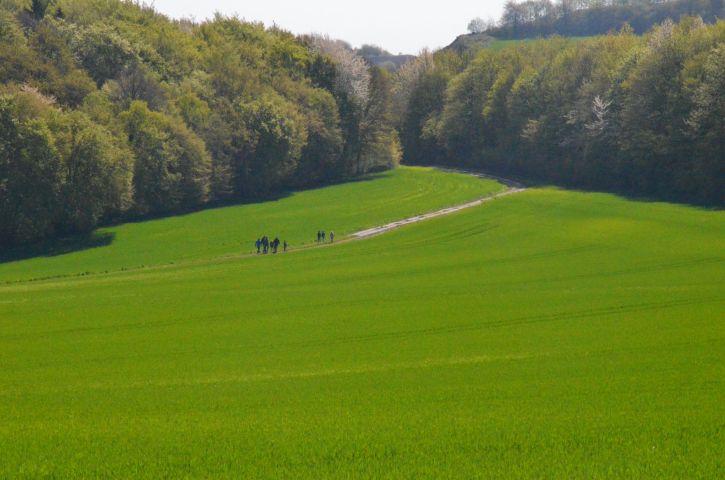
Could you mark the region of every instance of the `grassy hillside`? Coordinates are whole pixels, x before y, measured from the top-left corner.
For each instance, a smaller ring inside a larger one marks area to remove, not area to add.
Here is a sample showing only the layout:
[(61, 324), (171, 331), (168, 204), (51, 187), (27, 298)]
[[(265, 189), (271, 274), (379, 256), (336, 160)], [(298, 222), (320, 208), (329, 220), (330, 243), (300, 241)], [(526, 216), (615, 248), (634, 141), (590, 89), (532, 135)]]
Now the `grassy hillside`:
[[(525, 192), (447, 217), (404, 228), (373, 239), (265, 257), (0, 286), (0, 477), (257, 478), (722, 478), (722, 446), (725, 441), (725, 291), (725, 214), (666, 204), (629, 202), (612, 196), (541, 189)], [(402, 213), (405, 200), (378, 202), (378, 217), (366, 212), (343, 223), (341, 213), (310, 201), (317, 214), (303, 212), (309, 195), (345, 202), (338, 209), (361, 209), (359, 198), (334, 194), (339, 188), (376, 189), (377, 181), (296, 195), (275, 204), (244, 207), (278, 212), (298, 242), (318, 225), (297, 219), (304, 214), (344, 231)], [(188, 234), (170, 233), (167, 242), (149, 248), (167, 262), (176, 242), (186, 242)], [(49, 271), (57, 258), (17, 264), (15, 275), (24, 268)], [(120, 233), (106, 257), (132, 241)], [(238, 226), (223, 241), (233, 244), (247, 227)], [(125, 226), (129, 236), (151, 226)], [(197, 258), (213, 256), (199, 248)]]
[[(195, 261), (251, 253), (256, 239), (265, 234), (285, 239), (295, 248), (315, 241), (317, 230), (334, 231), (340, 239), (346, 234), (406, 217), (482, 197), (502, 189), (497, 183), (464, 175), (450, 174), (424, 168), (402, 167), (393, 171), (369, 176), (358, 181), (324, 189), (303, 191), (284, 196), (275, 201), (214, 209), (187, 215), (100, 229), (90, 238), (76, 238), (27, 249), (16, 249), (0, 255), (0, 282), (42, 278), (51, 276), (106, 272), (180, 262)], [(75, 248), (80, 249), (69, 255), (57, 254)], [(36, 256), (33, 260), (11, 261)]]
[[(534, 38), (530, 39), (496, 39), (487, 46), (492, 50), (499, 51), (511, 47), (516, 47), (520, 45), (524, 45), (529, 44), (538, 40), (539, 39)], [(581, 42), (589, 37), (566, 37), (565, 40), (570, 43), (574, 43)]]
[[(485, 34), (468, 34), (460, 36), (444, 50), (453, 50), (459, 54), (467, 52), (473, 49), (484, 48), (495, 51), (500, 51), (509, 48), (515, 48), (519, 46), (529, 44), (541, 39), (542, 37), (521, 39), (498, 39)], [(573, 43), (581, 41), (588, 37), (566, 37), (566, 41)]]

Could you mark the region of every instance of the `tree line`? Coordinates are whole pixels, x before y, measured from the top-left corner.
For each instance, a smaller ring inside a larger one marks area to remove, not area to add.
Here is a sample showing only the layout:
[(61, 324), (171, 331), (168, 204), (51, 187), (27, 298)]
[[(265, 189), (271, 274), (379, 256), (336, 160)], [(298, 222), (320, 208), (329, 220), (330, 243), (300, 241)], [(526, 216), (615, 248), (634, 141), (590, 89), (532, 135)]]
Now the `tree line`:
[(321, 37), (298, 37), (279, 29), (219, 15), (207, 22), (172, 21), (145, 4), (112, 0), (0, 0), (0, 246), (26, 244), (59, 235), (90, 231), (101, 222), (186, 211), (212, 203), (259, 198), (279, 190), (322, 184), (397, 165), (401, 151), (391, 111), (394, 79), (389, 72), (370, 66), (345, 44)]
[(621, 29), (626, 23), (638, 34), (643, 34), (655, 25), (659, 24), (668, 19), (678, 20), (687, 16), (700, 16), (707, 24), (725, 16), (725, 2), (721, 0), (533, 0), (525, 1), (508, 1), (505, 5), (503, 14), (499, 22), (484, 22), (479, 19), (473, 20), (468, 28), (478, 31), (486, 30), (488, 34), (498, 38), (517, 39), (556, 35), (567, 36), (590, 36), (603, 34)]
[(642, 37), (634, 35), (631, 29), (584, 40), (553, 38), (522, 42), (501, 50), (485, 49), (460, 55), (448, 50), (423, 55), (401, 72), (402, 104), (399, 129), (406, 163), (453, 165), (477, 168), (504, 175), (510, 175), (581, 188), (614, 191), (638, 196), (725, 206), (725, 20), (708, 26), (699, 17), (689, 17), (676, 24), (668, 20)]
[(617, 32), (581, 40), (556, 37), (515, 43), (502, 49), (424, 52), (393, 72), (372, 66), (362, 56), (345, 42), (315, 35), (296, 37), (285, 31), (218, 15), (208, 22), (172, 21), (142, 4), (112, 0), (0, 0), (0, 247), (32, 243), (55, 236), (92, 231), (99, 223), (186, 211), (207, 205), (265, 197), (280, 190), (324, 184), (394, 166), (399, 162), (462, 166), (569, 186), (711, 205), (725, 206), (725, 20), (708, 26), (699, 16), (664, 22), (640, 37), (627, 25)]

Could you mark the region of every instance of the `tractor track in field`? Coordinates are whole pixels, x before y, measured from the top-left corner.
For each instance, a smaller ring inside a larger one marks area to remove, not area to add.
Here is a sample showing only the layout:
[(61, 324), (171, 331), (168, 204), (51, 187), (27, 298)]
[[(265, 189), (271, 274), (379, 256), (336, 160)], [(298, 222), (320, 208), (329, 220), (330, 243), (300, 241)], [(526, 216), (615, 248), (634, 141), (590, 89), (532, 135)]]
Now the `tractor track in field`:
[(448, 215), (493, 201), (497, 199), (522, 192), (528, 189), (524, 185), (515, 181), (478, 172), (457, 169), (436, 167), (439, 170), (446, 172), (464, 174), (497, 181), (502, 184), (508, 187), (505, 191), (459, 205), (445, 208), (437, 211), (419, 215), (396, 221), (388, 224), (367, 229), (349, 235), (348, 238), (355, 239), (364, 239), (383, 234), (395, 229), (408, 225), (417, 223), (434, 218)]

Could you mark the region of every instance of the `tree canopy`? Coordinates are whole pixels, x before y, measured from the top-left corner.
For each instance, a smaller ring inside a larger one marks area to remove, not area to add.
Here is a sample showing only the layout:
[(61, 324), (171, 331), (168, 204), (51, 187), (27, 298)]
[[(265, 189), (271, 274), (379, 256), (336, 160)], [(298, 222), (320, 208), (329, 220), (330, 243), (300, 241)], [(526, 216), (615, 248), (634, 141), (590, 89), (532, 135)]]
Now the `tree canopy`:
[(488, 26), (486, 32), (499, 38), (529, 38), (556, 34), (564, 36), (588, 36), (605, 34), (611, 31), (618, 31), (626, 25), (641, 35), (654, 26), (668, 19), (676, 21), (687, 16), (698, 16), (708, 23), (714, 22), (725, 15), (724, 0), (529, 0), (519, 1), (509, 0), (505, 5), (503, 13), (498, 25)]
[(469, 166), (494, 172), (582, 188), (610, 190), (635, 195), (714, 205), (725, 205), (725, 82), (725, 21), (708, 26), (699, 17), (689, 17), (676, 24), (668, 20), (644, 36), (635, 36), (630, 29), (584, 40), (552, 39), (521, 43), (499, 50), (483, 49), (476, 54), (458, 55), (450, 51), (437, 53), (418, 70), (409, 92), (400, 127), (405, 162)]
[(329, 41), (337, 49), (323, 48), (309, 38), (298, 38), (283, 30), (220, 15), (201, 23), (171, 20), (143, 3), (99, 0), (42, 0), (30, 2), (8, 0), (0, 2), (0, 199), (0, 245), (11, 245), (37, 241), (54, 235), (88, 231), (103, 221), (188, 210), (216, 202), (263, 197), (276, 190), (326, 183), (397, 164), (400, 156), (388, 99), (392, 88), (389, 80), (345, 43)]
[[(393, 71), (374, 66), (368, 57), (388, 53), (370, 44), (357, 51), (345, 42), (315, 35), (297, 37), (283, 30), (220, 15), (201, 23), (185, 20), (171, 21), (143, 3), (101, 0), (5, 1), (0, 1), (0, 246), (26, 244), (57, 235), (87, 232), (103, 222), (186, 211), (214, 203), (260, 198), (281, 190), (322, 184), (395, 166), (403, 158), (406, 163), (462, 165), (559, 184), (712, 205), (725, 205), (725, 103), (725, 21), (709, 25), (698, 16), (663, 22), (639, 37), (627, 23), (620, 30), (583, 40), (551, 37), (494, 49), (425, 51)], [(552, 2), (535, 0), (522, 4), (509, 3), (507, 8), (530, 8), (523, 25), (536, 26), (550, 15), (570, 22), (597, 9), (640, 8), (650, 12), (684, 6), (684, 2)], [(689, 2), (694, 12), (722, 7), (722, 1)]]

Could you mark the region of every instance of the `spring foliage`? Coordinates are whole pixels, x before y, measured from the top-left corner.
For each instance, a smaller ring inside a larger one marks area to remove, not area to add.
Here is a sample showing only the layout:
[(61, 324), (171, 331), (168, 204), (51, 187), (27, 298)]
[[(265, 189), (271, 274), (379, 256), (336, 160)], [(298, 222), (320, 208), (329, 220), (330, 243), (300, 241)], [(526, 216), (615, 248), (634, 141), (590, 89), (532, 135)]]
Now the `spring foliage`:
[[(262, 198), (280, 190), (324, 184), (397, 165), (402, 156), (407, 163), (462, 165), (559, 184), (711, 205), (725, 205), (725, 81), (725, 21), (707, 26), (699, 16), (664, 22), (640, 37), (628, 25), (609, 35), (576, 40), (555, 37), (476, 51), (425, 51), (395, 72), (370, 66), (360, 54), (381, 54), (371, 45), (355, 51), (347, 43), (316, 35), (296, 37), (285, 31), (218, 15), (207, 22), (173, 21), (136, 2), (90, 0), (0, 1), (0, 246), (27, 244), (53, 236), (90, 231), (101, 222), (186, 211), (214, 203)], [(558, 20), (613, 7), (581, 3), (567, 17), (562, 16), (570, 2), (550, 4)], [(537, 10), (527, 25), (545, 21), (536, 1), (517, 7)], [(649, 11), (677, 6), (683, 2), (648, 5)]]
[(518, 1), (510, 0), (505, 4), (503, 14), (497, 25), (486, 25), (482, 27), (484, 31), (499, 38), (528, 38), (555, 34), (567, 36), (585, 36), (605, 34), (611, 31), (619, 30), (626, 25), (630, 26), (638, 33), (644, 33), (668, 19), (680, 19), (687, 16), (699, 16), (709, 23), (725, 16), (724, 0), (530, 0)]
[(219, 15), (207, 22), (173, 21), (136, 2), (89, 0), (25, 1), (0, 1), (0, 191), (0, 245), (26, 244), (59, 234), (91, 231), (100, 221), (184, 211), (215, 202), (262, 197), (281, 189), (325, 183), (397, 164), (400, 154), (390, 112), (391, 83), (343, 44), (336, 50), (325, 49), (278, 29)]
[(488, 49), (461, 57), (449, 51), (439, 52), (412, 84), (401, 120), (401, 135), (407, 162), (463, 165), (581, 188), (620, 191), (628, 194), (713, 205), (725, 205), (725, 114), (723, 73), (725, 69), (725, 21), (707, 27), (699, 18), (687, 18), (676, 24), (667, 21), (644, 36), (634, 36), (629, 30), (579, 41), (556, 38), (516, 44), (501, 50)]

